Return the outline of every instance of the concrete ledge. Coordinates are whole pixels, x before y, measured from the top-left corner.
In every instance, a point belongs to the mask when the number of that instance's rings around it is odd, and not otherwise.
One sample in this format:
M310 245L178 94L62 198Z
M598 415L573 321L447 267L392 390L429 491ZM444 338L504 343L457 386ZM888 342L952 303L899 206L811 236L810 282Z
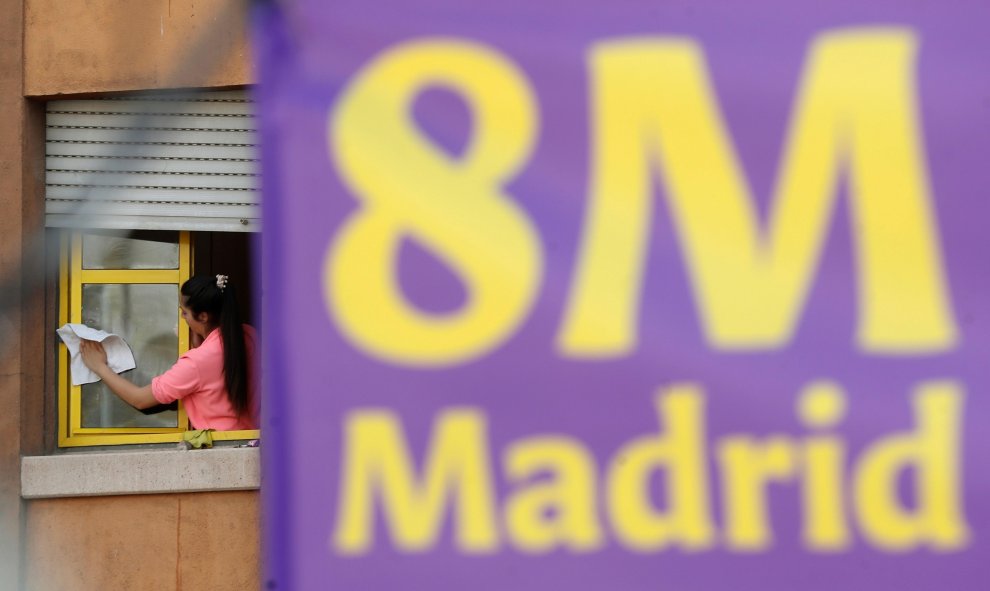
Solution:
M97 453L80 453L49 456L23 457L21 463L21 496L26 499L61 497L93 496L244 490L260 489L260 450L256 448L213 448L215 449L185 451L173 450Z

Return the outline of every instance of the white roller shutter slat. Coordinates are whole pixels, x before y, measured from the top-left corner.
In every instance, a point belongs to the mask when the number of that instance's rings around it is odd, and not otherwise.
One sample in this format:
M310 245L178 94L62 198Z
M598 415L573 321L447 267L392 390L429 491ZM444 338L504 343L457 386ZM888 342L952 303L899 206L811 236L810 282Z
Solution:
M82 155L109 158L181 158L235 160L253 160L256 156L255 146L249 144L242 145L192 144L172 144L132 142L128 144L80 142L63 142L50 140L47 144L47 155Z
M180 202L190 204L232 203L257 205L253 191L232 189L228 190L212 188L182 189L171 187L140 187L136 186L126 187L98 186L48 185L48 199L75 199L106 203L119 202L123 203L136 201L149 203L162 202Z
M121 113L125 114L150 113L221 115L251 115L251 104L246 98L239 101L186 101L182 102L172 101L141 101L102 99L96 100L69 100L59 101L49 108L49 113L71 113L75 112L94 113Z
M202 188L211 189L237 189L254 190L256 183L254 176L240 175L228 173L184 173L89 171L61 170L47 170L47 185L52 186L62 186L139 187L149 186L182 189Z
M118 143L136 141L147 141L147 138L153 138L155 142L172 143L192 143L210 145L251 145L255 142L254 133L236 130L210 129L179 129L145 128L147 129L131 128L47 127L47 135L49 139L82 142L96 141Z
M253 215L252 206L234 204L174 203L105 202L99 201L64 200L58 199L51 202L49 214L62 215L109 216L140 216L189 217L199 215L206 217L248 218Z
M245 91L124 96L104 99L53 101L48 103L46 146L46 223L50 226L72 226L147 229L212 229L218 231L252 231L258 229L258 171L254 117Z
M180 174L191 173L210 173L216 170L216 163L209 160L194 159L162 158L155 159L122 157L118 158L102 158L79 156L49 156L46 160L46 168L50 171L81 171L104 170L112 172L150 172ZM225 164L231 174L257 175L258 162L251 160L228 160Z
M114 113L48 112L47 125L51 127L84 127L98 127L164 129L208 129L250 131L254 126L254 118L249 116L218 116L206 115L198 116L178 114L151 114L137 115Z
M196 217L136 216L110 215L104 216L89 216L74 214L48 214L48 225L52 227L63 227L105 229L114 229L177 230L233 232L254 232L260 230L259 220L255 218Z

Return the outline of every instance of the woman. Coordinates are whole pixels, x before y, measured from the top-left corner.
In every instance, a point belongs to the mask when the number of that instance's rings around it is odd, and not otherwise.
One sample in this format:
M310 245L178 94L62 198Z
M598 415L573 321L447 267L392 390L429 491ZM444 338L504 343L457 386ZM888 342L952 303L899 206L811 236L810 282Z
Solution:
M140 387L113 372L108 366L105 351L100 343L85 340L80 344L83 362L99 376L111 391L136 408L143 409L181 399L192 427L198 430L237 430L258 428L257 376L252 362L255 358L256 336L254 329L240 322L233 286L229 286L226 274L214 277L196 275L182 284L180 313L194 334L193 341L202 343L182 355L172 368L152 380L150 385Z

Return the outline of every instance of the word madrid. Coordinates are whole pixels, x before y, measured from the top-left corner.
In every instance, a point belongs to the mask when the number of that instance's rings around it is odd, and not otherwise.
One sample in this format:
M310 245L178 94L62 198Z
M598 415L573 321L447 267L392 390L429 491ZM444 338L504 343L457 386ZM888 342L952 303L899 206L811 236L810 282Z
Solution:
M414 462L396 416L388 411L356 411L346 418L343 466L332 549L343 555L361 555L374 549L376 532L386 531L396 549L407 552L427 552L438 543L446 515L450 515L453 544L464 553L493 553L508 545L522 552L541 553L563 548L576 552L591 552L605 547L608 529L616 542L633 551L653 552L675 547L688 551L704 551L722 543L730 551L757 552L769 549L774 541L768 499L771 486L788 486L801 503L800 529L804 547L813 552L834 552L852 549L852 520L867 543L883 551L905 551L925 547L944 552L962 549L970 535L961 511L958 466L962 395L958 385L948 380L918 384L913 400L914 430L886 435L866 446L852 463L846 442L830 430L844 418L847 403L841 388L831 382L813 382L804 389L796 407L799 421L812 432L803 437L780 434L763 437L728 434L709 444L704 421L705 397L696 385L678 383L660 391L654 401L661 432L637 437L615 451L607 465L600 467L588 447L575 438L555 434L512 441L500 454L502 474L510 489L503 499L497 498L485 415L480 409L452 409L438 415L424 461ZM720 479L721 533L713 518L709 447ZM904 474L911 474L911 506L906 508L899 489ZM659 507L652 482L661 475L663 507ZM376 516L384 520L384 529L376 524Z

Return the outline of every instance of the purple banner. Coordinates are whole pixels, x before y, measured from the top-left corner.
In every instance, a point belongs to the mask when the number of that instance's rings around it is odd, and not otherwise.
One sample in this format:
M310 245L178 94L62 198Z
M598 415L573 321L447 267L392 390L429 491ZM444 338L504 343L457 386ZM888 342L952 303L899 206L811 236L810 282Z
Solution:
M990 578L985 538L990 532L990 434L990 268L987 263L990 172L990 6L984 3L862 2L634 2L296 1L259 8L257 22L264 185L266 391L265 454L268 589L872 590L982 589Z

